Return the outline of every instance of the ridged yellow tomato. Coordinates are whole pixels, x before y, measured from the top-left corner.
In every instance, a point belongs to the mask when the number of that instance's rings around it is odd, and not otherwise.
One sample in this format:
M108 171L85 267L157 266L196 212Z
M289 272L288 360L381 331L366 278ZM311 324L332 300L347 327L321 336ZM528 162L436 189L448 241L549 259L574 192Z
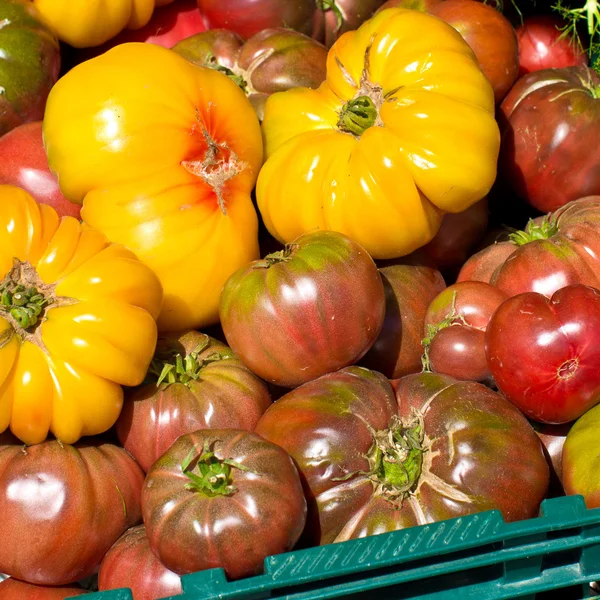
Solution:
M82 436L99 434L109 429L120 415L123 394L121 385L132 386L142 382L154 352L157 338L156 318L161 307L162 291L160 283L154 273L123 246L110 244L105 236L82 225L73 217L59 218L55 210L47 205L38 205L27 192L12 186L0 186L0 433L9 428L22 441L29 444L43 442L50 431L63 442L72 444Z
M125 29L139 29L148 23L156 6L168 4L174 0L32 0L38 9L44 20L56 33L59 39L77 48L97 46L109 40Z
M430 241L437 232L444 212L461 212L485 196L495 180L500 137L494 114L494 94L469 46L451 26L423 12L401 9L386 9L355 31L343 34L329 51L326 80L318 90L298 88L272 95L266 105L263 127L267 160L259 176L257 187L258 208L270 233L282 242L291 242L303 233L320 228L340 231L358 242L377 259L404 256Z
M83 203L82 217L87 224L105 233L110 240L129 247L160 276L166 297L158 323L161 331L203 327L218 321L218 301L223 284L236 269L258 257L258 219L250 195L263 159L260 126L251 105L242 90L223 73L193 65L170 50L148 44L126 43L74 68L59 81L50 93L44 120L44 139L51 169L58 175L62 192L72 201Z

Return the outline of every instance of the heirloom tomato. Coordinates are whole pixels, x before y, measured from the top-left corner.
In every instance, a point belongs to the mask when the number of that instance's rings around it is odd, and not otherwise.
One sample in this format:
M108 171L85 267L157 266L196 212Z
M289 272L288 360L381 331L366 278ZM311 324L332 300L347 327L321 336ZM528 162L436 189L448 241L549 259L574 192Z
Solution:
M110 244L105 236L82 225L72 217L59 218L55 210L46 205L38 204L24 190L11 186L0 186L0 433L8 428L25 443L32 444L44 441L50 431L64 443L73 443L81 437L103 433L114 424L121 410L123 394L121 385L133 386L142 383L153 354L157 337L156 317L162 303L162 290L157 277L124 246Z
M153 600L183 593L179 575L169 570L162 564L151 550L144 525L139 525L127 530L115 543L103 558L98 575L98 589L102 591L123 588L130 588L134 600Z
M107 551L125 530L139 522L141 518L140 497L144 474L133 458L123 449L108 443L97 441L67 445L53 439L27 448L7 433L0 436L0 512L2 516L2 543L0 547L0 572L27 582L44 585L62 585L78 581L95 573Z
M486 328L493 313L508 296L502 291L487 283L475 281L466 281L453 284L438 294L429 305L424 321L425 325L423 344L425 350L423 358L424 369L448 375L460 379L489 382L491 378L486 360L484 340Z
M512 233L509 240L500 242L482 250L467 261L458 277L459 281L475 278L492 284L511 296L526 292L536 292L548 297L561 288L571 284L579 283L600 289L600 195L572 201L551 214L530 220L525 230Z
M157 273L164 287L165 301L157 323L162 331L204 327L218 321L219 294L226 279L241 266L258 257L258 219L250 196L262 159L262 144L259 121L241 89L223 73L195 66L172 51L152 44L131 43L118 46L74 68L59 81L50 94L44 121L44 139L51 169L58 175L62 192L72 201L83 203L82 219L93 228L104 233L111 241L124 244Z
M45 22L56 32L60 40L76 48L90 47L99 45L114 37L124 29L138 29L147 24L151 17L155 7L167 4L174 0L95 0L91 2L87 0L31 0L40 13Z
M290 392L271 406L259 421L256 432L286 450L294 459L304 479L309 509L305 540L311 543L326 544L401 529L492 509L499 509L507 522L536 516L548 486L549 470L539 439L523 415L501 396L479 383L458 381L450 377L428 373L412 374L394 382L396 392L384 375L359 367L349 367L308 383ZM506 468L518 463L519 468Z
M580 284L573 284L560 289L549 298L537 293L530 292L513 296L502 303L489 321L485 337L485 343L488 366L500 391L526 415L533 420L551 424L567 423L576 419L600 401L600 346L594 342L600 334L600 291Z
M381 332L370 349L361 361L362 365L380 372L391 378L397 378L407 374L420 371L422 367L421 360L423 349L421 343L423 336L424 321L428 306L435 296L446 287L441 272L428 267L405 265L392 265L378 269L383 280L386 302L385 317Z
M564 491L562 483L562 457L564 445L567 436L572 426L571 423L556 425L551 425L532 422L534 428L543 445L548 463L550 467L550 482L549 495L554 496L559 496L564 495Z
M237 83L246 94L253 105L259 118L263 118L266 99L273 93L300 86L316 88L325 80L327 50L323 45L309 37L293 30L281 28L263 30L245 41L237 34L225 29L215 29L186 38L174 46L173 50L191 62L198 65L213 68L226 74Z
M40 586L19 581L13 578L9 578L0 582L0 598L3 600L63 600L68 597L79 596L89 592L76 585L71 585L63 587L58 587Z
M443 212L461 212L488 193L495 178L500 135L494 116L494 95L469 46L452 27L427 14L399 8L382 11L355 31L343 34L329 51L326 81L316 90L298 88L271 95L266 104L263 126L267 160L257 180L257 203L268 231L279 241L289 242L308 230L327 229L338 231L358 241L375 259L395 258L409 253L430 241L439 229Z
M127 397L116 425L116 430L121 443L136 459L146 472L180 435L207 428L235 428L253 430L260 417L272 402L266 385L247 368L226 345L207 335L194 331L159 337L156 352L144 385L131 391Z
M303 235L283 250L266 256L264 260L251 263L234 273L223 287L220 308L221 324L228 343L233 350L252 371L267 381L285 387L293 387L327 373L355 363L368 351L380 333L385 315L385 294L381 277L372 259L360 245L341 234L330 231L319 231Z
M520 197L542 212L553 211L570 201L589 195L600 194L600 174L597 141L600 136L600 77L587 65L560 69L546 69L533 72L521 78L514 86L504 100L500 108L500 116L503 130L500 160L500 171Z
M182 574L213 568L223 568L230 580L261 573L265 557L292 549L303 531L307 509L299 474L291 458L282 448L265 440L253 432L233 429L208 429L180 436L164 455L153 465L146 478L142 493L142 511L151 548L164 565L173 571Z
M60 49L58 41L54 34L43 22L39 13L29 0L0 0L0 136L23 123L40 120L43 116L48 93L58 78L60 67Z

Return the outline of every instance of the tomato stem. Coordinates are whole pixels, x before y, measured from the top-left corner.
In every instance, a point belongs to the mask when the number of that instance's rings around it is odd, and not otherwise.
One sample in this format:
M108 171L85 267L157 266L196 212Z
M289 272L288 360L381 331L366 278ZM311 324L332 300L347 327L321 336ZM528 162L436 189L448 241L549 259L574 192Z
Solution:
M536 222L534 219L530 219L527 224L525 230L521 231L515 231L509 235L509 240L517 246L522 246L536 240L548 239L557 234L559 229L556 220L550 215L546 215L540 222Z
M572 8L564 6L562 0L558 0L551 8L567 23L561 29L561 38L567 37L579 48L584 49L578 30L579 23L585 20L587 33L589 37L589 42L587 51L591 61L591 66L598 72L600 72L599 56L600 45L598 39L600 32L600 5L599 0L586 0L583 6L579 8Z
M378 115L378 111L376 106L372 99L368 96L362 95L347 102L341 110L337 126L339 130L360 137L366 130L375 125Z
M332 11L335 16L336 20L336 26L335 33L337 34L340 30L342 26L343 22L343 17L342 13L340 9L337 5L335 0L315 0L316 8L324 12Z
M213 54L209 52L206 57L204 65L206 67L224 74L240 87L245 94L249 94L248 83L241 74L235 72L226 66L219 64L217 58Z
M283 250L277 251L266 255L263 260L255 262L252 268L256 269L261 268L269 268L272 266L281 262L289 262L292 258L294 252L298 246L293 243L286 244Z

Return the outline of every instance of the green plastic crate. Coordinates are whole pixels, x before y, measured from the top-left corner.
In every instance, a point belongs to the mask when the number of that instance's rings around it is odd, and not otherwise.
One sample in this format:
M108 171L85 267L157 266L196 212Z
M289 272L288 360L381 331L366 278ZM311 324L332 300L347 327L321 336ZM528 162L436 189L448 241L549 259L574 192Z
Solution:
M589 584L600 579L600 509L587 510L581 495L543 501L539 518L506 524L497 510L361 539L273 556L266 559L264 574L233 582L227 581L221 569L208 570L182 577L183 595L172 596L169 600L219 600L224 599L257 600L269 598L282 598L297 600L336 598L363 600L413 599L436 600L451 598L455 600L526 598L553 598L564 600L596 597ZM86 595L86 600L132 600L130 590L114 590Z

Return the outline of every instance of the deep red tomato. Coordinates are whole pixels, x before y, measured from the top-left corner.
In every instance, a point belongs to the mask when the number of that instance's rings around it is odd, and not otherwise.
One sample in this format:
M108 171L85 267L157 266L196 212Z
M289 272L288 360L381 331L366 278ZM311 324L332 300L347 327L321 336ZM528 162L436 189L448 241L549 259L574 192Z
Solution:
M118 539L105 556L101 564L98 576L98 589L102 591L123 588L130 588L134 600L152 600L182 593L181 579L177 574L167 569L158 559L151 550L144 525L139 525L128 530Z
M227 346L204 334L193 331L159 337L155 357L151 364L146 383L128 394L115 428L120 441L146 472L180 435L207 428L235 428L253 430L260 417L271 403L269 392L265 384L240 361Z
M26 190L35 198L37 202L50 205L62 216L68 215L79 219L81 207L69 201L62 195L55 175L50 171L42 137L42 121L20 125L0 138L0 184L8 184L17 186Z
M531 220L524 231L512 233L509 241L501 242L483 250L468 260L458 277L460 281L475 278L486 280L511 296L526 292L536 292L549 297L557 290L571 284L579 283L600 289L600 195L573 201L549 215Z
M268 97L275 92L284 91L294 87L318 88L325 79L327 51L324 45L301 33L285 28L264 29L245 42L237 33L224 29L215 29L186 38L174 46L173 50L191 62L200 66L206 66L223 72L232 78L248 96L261 120L264 114L264 106Z
M516 30L519 48L519 75L522 76L531 72L551 68L562 68L588 64L588 57L586 52L572 37L564 36L562 30L566 24L558 15L546 15L535 15L525 18L523 22Z
M386 305L385 319L380 335L362 360L362 365L385 374L388 378L397 378L407 374L420 371L422 367L421 363L423 330L426 311L433 298L446 287L441 272L428 267L405 265L393 265L379 269L385 289Z
M65 587L56 587L38 586L10 578L0 582L0 598L3 600L64 600L64 598L78 596L89 593L77 585L72 585Z
M491 379L486 359L484 341L485 332L491 316L498 307L508 296L502 291L487 283L475 281L466 281L451 285L436 296L428 307L424 322L424 365L427 370L448 375L460 379L484 382Z
M303 476L309 504L309 514L306 532L309 543L324 544L391 531L491 509L500 509L507 521L535 517L548 486L549 471L540 442L530 424L514 406L484 385L473 382L461 382L447 376L428 373L413 374L395 381L396 391L382 374L359 367L349 367L308 383L292 391L272 405L258 423L256 432L290 452ZM506 468L516 463L520 468Z
M2 517L2 542L0 546L0 572L27 582L44 585L62 585L78 581L94 573L109 548L127 528L139 522L141 517L140 494L144 476L143 471L126 451L114 445L97 441L81 442L72 446L50 441L27 447L11 436L4 434L0 437L0 513Z
M286 387L293 387L354 363L361 359L376 340L381 330L385 314L385 295L382 280L375 264L364 248L343 234L331 231L318 231L303 235L283 251L268 255L263 261L255 261L233 274L223 288L220 306L221 325L229 345L250 369L265 380Z
M595 343L600 335L600 291L587 286L576 284L559 289L549 298L537 293L520 294L505 301L492 316L487 328L485 342L488 365L498 387L525 415L536 421L553 424L567 423L576 419L600 401L600 345Z
M531 73L521 78L511 90L500 107L500 117L503 131L499 163L501 171L519 196L541 212L550 212L571 201L589 195L600 194L600 172L596 140L600 139L600 78L591 68L580 66L561 69L547 69Z
M293 548L304 528L307 508L298 472L291 458L283 449L251 432L232 429L209 429L181 436L153 466L147 475L142 494L143 516L151 548L163 564L173 571L182 574L213 568L222 568L231 580L259 573L267 556L288 551Z

